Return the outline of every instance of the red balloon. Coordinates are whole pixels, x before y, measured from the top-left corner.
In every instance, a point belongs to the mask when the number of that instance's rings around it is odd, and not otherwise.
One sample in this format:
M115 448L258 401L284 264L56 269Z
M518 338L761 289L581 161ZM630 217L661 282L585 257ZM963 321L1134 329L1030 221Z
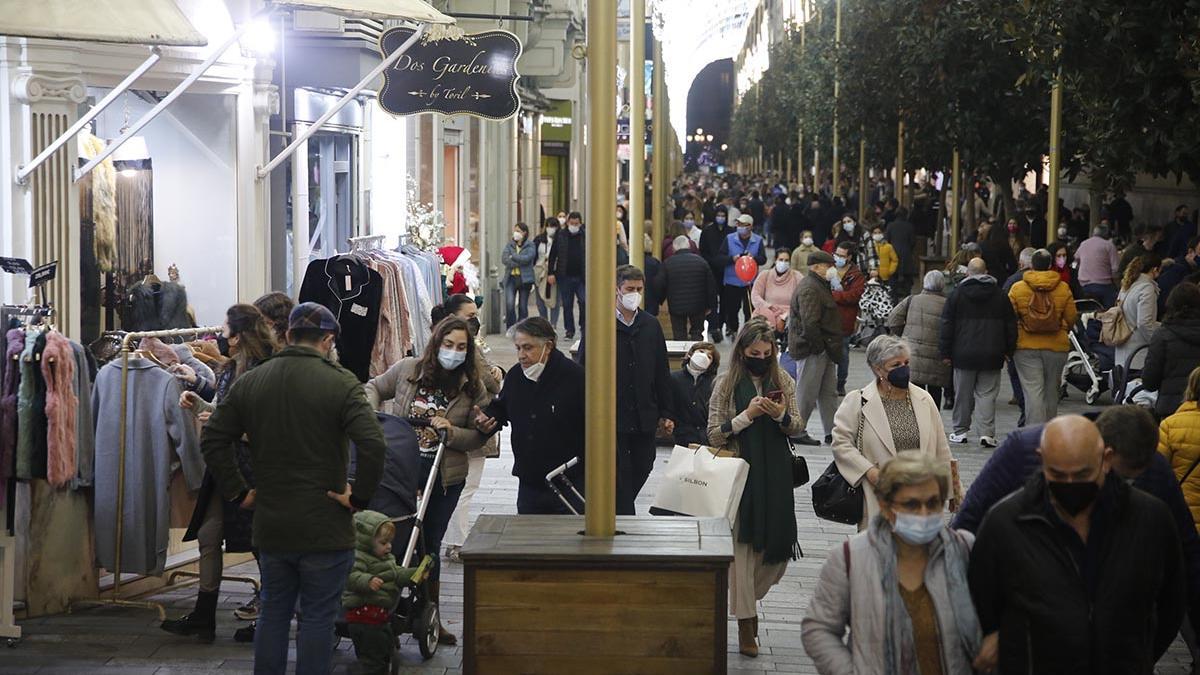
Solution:
M749 283L754 281L758 273L758 264L752 257L746 256L742 256L737 259L734 265L735 274L742 280Z

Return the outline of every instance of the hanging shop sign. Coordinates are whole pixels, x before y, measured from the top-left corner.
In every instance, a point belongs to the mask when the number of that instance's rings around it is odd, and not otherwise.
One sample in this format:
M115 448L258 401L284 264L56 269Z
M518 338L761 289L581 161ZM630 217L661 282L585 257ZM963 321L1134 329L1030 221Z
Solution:
M58 262L57 260L35 268L31 271L28 286L32 288L42 285L54 279L57 272Z
M12 274L23 274L28 275L33 271L33 267L27 260L19 258L0 257L0 270Z
M517 77L516 63L522 51L520 40L513 34L501 29L453 38L420 40L410 48L384 73L385 81L378 99L382 108L395 115L407 115L423 112L436 112L449 115L464 114L495 120L507 119L516 114L520 106L516 88ZM398 49L415 31L410 28L391 28L380 39L380 49L385 59Z

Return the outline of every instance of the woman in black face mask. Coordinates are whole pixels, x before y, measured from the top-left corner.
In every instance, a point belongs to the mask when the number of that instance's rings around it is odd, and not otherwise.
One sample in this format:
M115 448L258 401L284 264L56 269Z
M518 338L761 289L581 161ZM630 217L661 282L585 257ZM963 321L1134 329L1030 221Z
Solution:
M839 471L851 485L864 486L864 516L858 527L861 531L880 510L873 490L879 479L880 467L901 451L912 450L930 454L949 465L951 458L948 441L938 407L929 393L915 385L910 385L910 349L905 339L884 335L875 338L867 348L866 359L875 379L860 390L847 392L836 415L833 435L833 452ZM962 495L951 494L950 510L955 511Z
M717 378L711 398L707 433L711 447L731 449L750 464L750 468L734 528L734 567L730 585L730 603L738 619L740 653L754 657L758 654L756 602L764 597L768 589L782 579L789 559L795 559L799 551L791 468L792 455L789 437L798 435L803 429L794 394L795 382L778 364L776 340L773 328L760 316L743 326L736 339L728 371Z

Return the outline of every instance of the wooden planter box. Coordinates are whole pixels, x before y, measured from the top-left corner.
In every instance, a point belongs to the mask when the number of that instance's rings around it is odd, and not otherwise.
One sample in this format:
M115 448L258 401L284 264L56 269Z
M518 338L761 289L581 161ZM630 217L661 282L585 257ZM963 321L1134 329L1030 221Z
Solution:
M658 517L618 517L617 530L624 533L612 539L582 537L583 518L566 516L480 516L461 552L465 571L465 674L545 673L583 675L726 673L728 569L732 560L732 538L725 520Z

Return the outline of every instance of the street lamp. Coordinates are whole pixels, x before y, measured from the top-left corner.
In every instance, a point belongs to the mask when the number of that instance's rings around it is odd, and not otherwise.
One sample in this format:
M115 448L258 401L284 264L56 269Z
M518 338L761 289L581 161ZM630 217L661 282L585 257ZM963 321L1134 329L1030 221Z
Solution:
M687 142L691 143L692 141L693 143L693 135L688 134L686 137Z
M707 142L712 142L714 138L712 134L708 134L705 138Z
M722 151L727 151L728 149L728 144L723 144L720 146Z
M703 129L701 128L697 128L696 131L696 135L702 135L703 133Z

